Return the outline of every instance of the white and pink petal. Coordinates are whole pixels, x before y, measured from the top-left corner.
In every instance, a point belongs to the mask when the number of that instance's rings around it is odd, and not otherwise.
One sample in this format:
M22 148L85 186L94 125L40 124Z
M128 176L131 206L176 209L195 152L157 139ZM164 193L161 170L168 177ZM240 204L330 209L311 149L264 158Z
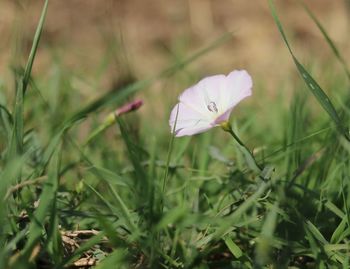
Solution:
M177 113L175 136L191 135L203 132L225 121L228 121L232 110L240 101L252 94L252 88L253 84L250 75L244 70L236 70L227 75L218 75L207 77L201 80L193 86L185 90L179 97L179 102L172 110L169 122L172 131L173 130Z
M226 107L228 108L232 108L238 104L241 101L252 94L252 87L253 85L251 77L245 70L235 70L228 75L226 81L227 88L226 99L225 97L226 103Z
M198 133L203 132L213 127L211 124L211 122L200 113L185 104L180 102L172 110L169 122L170 127L172 132L174 131L176 137L187 135L192 135ZM176 129L174 130L174 124ZM175 123L176 121L176 126Z

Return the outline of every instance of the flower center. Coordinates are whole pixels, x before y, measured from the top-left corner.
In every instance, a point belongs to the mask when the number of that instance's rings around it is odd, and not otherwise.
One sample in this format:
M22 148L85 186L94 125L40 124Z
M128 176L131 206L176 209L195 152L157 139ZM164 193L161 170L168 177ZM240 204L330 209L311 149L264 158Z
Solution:
M207 104L207 108L210 112L214 112L217 113L218 111L217 107L215 102L211 101L212 102L209 102L208 106Z

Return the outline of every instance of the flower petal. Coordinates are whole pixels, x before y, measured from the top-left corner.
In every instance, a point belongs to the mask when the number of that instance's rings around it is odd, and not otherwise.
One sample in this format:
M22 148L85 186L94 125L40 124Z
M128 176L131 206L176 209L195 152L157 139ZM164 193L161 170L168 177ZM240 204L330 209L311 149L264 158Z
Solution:
M252 87L253 85L252 80L249 74L244 70L235 70L229 74L226 78L226 83L227 91L223 100L227 104L223 105L226 109L225 111L237 105L240 101L249 96L252 94Z
M180 95L179 100L183 103L207 117L208 119L212 118L212 112L208 110L208 106L210 102L214 102L219 109L221 106L221 98L220 94L225 88L225 82L226 78L225 75L216 75L214 76L207 77L199 81L197 84L186 90Z
M219 125L221 123L225 121L228 121L233 108L231 108L227 110L217 118L215 120L215 125Z
M228 120L231 112L235 105L245 98L251 95L252 84L252 80L249 74L244 70L236 70L227 75L218 75L207 77L203 79L193 86L184 91L179 97L179 102L172 110L169 122L172 131L174 131L176 136L192 135L203 132ZM176 122L176 130L174 130L175 120Z
M213 127L210 121L205 118L202 114L188 106L180 102L173 109L170 116L169 124L171 128L171 132L173 132L175 123L176 120L175 132L175 136L180 137L180 136L191 135L203 132ZM175 117L177 113L177 118Z

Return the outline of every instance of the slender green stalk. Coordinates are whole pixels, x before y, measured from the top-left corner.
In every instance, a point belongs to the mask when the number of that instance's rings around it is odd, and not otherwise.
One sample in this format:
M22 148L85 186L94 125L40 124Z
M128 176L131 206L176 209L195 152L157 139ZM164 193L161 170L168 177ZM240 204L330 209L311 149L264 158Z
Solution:
M220 126L221 126L223 130L231 134L231 135L236 141L239 145L239 148L241 152L242 152L244 156L248 166L254 171L260 173L261 173L263 169L262 168L258 163L255 158L253 154L249 149L241 140L235 133L232 128L231 124L227 121L223 122Z
M137 227L132 220L132 217L131 217L129 208L128 208L123 200L118 193L110 183L109 182L109 187L120 208L121 209L125 219L132 229L132 230L134 233L137 229Z
M92 142L97 136L103 132L108 128L113 125L116 121L116 117L115 113L110 113L112 114L108 115L104 122L93 131L85 141L83 145L84 146L86 146Z
M162 191L164 196L165 194L165 190L168 178L170 161L172 151L174 142L176 126L177 124L177 120L179 108L179 105L177 108L177 111L175 119L175 124L174 124L172 132L173 134L170 141L168 151L166 164L166 168L164 174L162 186Z
M341 64L343 68L343 69L347 76L350 81L350 71L344 58L335 44L332 40L323 26L314 14L303 1L300 1L301 5L303 6L307 13L314 22L319 29L323 36L326 41L336 57Z
M28 85L32 69L32 68L36 54L39 43L43 28L47 12L49 0L46 0L44 4L40 18L35 34L32 46L25 69L23 77L23 95L26 91Z

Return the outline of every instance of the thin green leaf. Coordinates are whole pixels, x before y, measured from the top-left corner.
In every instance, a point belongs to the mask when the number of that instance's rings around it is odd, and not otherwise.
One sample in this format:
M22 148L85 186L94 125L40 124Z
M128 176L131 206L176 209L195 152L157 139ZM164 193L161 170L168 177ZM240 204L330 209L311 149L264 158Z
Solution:
M308 220L307 222L306 220L306 225L307 229L311 232L314 237L315 238L321 243L325 245L325 244L329 244L328 242L317 228L315 225Z
M118 116L117 121L122 135L123 141L124 141L127 148L128 156L133 166L135 173L135 177L136 183L139 183L146 180L147 175L141 163L140 155L142 157L142 153L139 147L134 144L131 140L131 138L125 124L123 120L121 120Z
M33 41L32 46L28 60L25 69L23 77L23 94L25 93L30 79L32 68L36 54L38 47L43 28L47 12L47 11L49 0L45 0L44 6L43 7L38 25L36 29L35 35Z
M31 254L33 249L39 241L44 229L45 218L49 212L52 212L58 186L58 180L60 156L60 149L57 149L54 154L50 164L47 181L45 181L41 195L40 194L39 204L33 215L29 230L29 235L28 240L22 253L23 257L29 257Z
M128 252L124 249L116 249L104 259L103 259L101 263L99 263L96 267L96 269L103 269L118 268L122 268L121 266L123 265L127 256Z
M332 40L327 33L327 32L320 22L313 13L307 6L304 2L301 2L302 6L303 6L307 13L317 26L328 44L336 57L338 59L342 66L349 80L350 78L350 72L346 62L344 58L341 54L336 46Z
M86 185L105 205L110 211L111 213L115 214L118 210L99 192L92 186L86 182L84 181L83 180L84 185ZM115 215L119 217L120 213L118 214Z
M337 227L334 231L331 237L330 242L333 243L339 243L344 237L344 233L346 236L346 230L347 218L343 218Z
M271 207L265 218L265 221L262 227L262 230L258 240L258 244L256 248L256 263L262 265L266 264L269 261L271 248L273 245L273 235L277 224L277 220L278 214L277 215L278 207L278 202L276 201Z
M282 37L287 47L298 70L304 81L309 89L314 95L320 104L323 108L328 114L337 127L340 133L342 133L346 139L350 141L348 130L344 126L339 116L330 99L318 84L298 60L294 54L290 46L286 36L283 29L282 25L276 12L273 0L269 0L270 9L275 22Z
M131 228L132 233L137 231L137 227L133 220L133 219L130 213L131 211L127 206L123 199L121 197L111 184L109 184L110 189L112 193L112 194L121 210L121 214L122 213L126 223L127 223L129 228Z
M235 258L239 259L243 254L242 250L240 249L238 245L234 243L234 242L230 237L226 237L226 239L224 241L226 245Z
M23 116L24 118L23 111L23 83L21 80L18 82L18 86L16 94L16 99L14 109L14 121L11 138L10 140L10 144L8 152L8 159L11 159L18 155L22 153L23 141L23 135L24 123Z

